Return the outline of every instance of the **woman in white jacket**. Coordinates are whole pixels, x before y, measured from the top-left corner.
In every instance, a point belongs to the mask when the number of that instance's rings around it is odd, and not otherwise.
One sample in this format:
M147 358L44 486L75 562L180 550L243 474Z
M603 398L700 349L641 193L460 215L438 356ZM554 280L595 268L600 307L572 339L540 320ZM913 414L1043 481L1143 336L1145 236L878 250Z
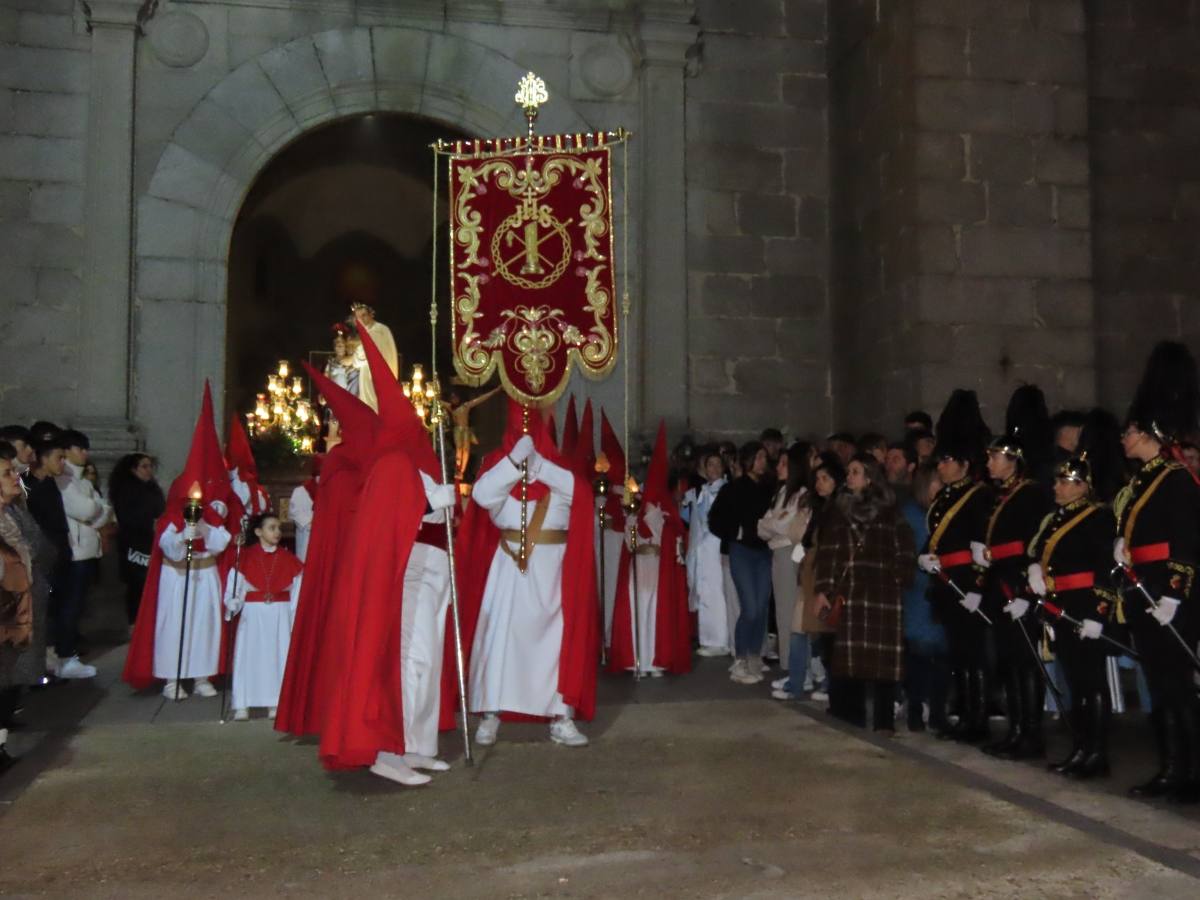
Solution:
M808 490L812 446L805 442L795 442L779 459L777 467L778 488L771 509L758 521L758 536L765 541L772 552L772 578L781 669L788 672L788 639L791 633L794 607L799 597L799 559L794 558L795 548L800 544L807 529L811 514Z
M689 539L686 563L690 611L697 613L699 645L697 652L699 656L726 656L732 651L732 624L728 610L721 556L721 540L708 529L708 513L720 490L726 483L720 453L713 451L702 454L699 468L706 480L706 484L688 491L683 500L683 512L689 523Z

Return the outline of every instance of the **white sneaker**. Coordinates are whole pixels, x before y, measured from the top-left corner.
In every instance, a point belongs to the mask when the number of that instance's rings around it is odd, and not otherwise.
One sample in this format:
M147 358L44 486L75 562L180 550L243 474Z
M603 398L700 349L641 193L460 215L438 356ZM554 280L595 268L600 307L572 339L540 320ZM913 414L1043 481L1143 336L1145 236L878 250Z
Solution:
M786 676L771 682L771 688L774 690L784 690L790 678Z
M95 667L82 663L77 655L66 660L60 661L56 670L56 674L59 678L68 679L88 679L96 677L97 671Z
M404 763L400 758L391 753L390 758L387 762L376 761L368 770L376 775L405 786L419 786L427 784L431 781L431 777L415 771Z
M822 660L815 656L810 659L809 666L809 674L815 683L823 683L826 679L826 670Z
M249 718L249 713L247 708L238 708L234 710L233 719L235 721L247 721Z
M405 753L401 758L405 765L413 769L422 769L430 771L449 771L450 765L439 759L417 754L409 754Z
M176 700L176 692L177 682L173 681L167 681L162 691L162 695L169 700ZM182 685L178 685L178 699L183 700L189 696L188 692Z
M194 682L193 692L199 696L207 698L217 697L218 693L207 678L197 678Z
M653 668L644 673L645 674L652 678L660 678L664 677L665 671L660 668Z
M741 658L737 658L731 666L729 670L731 680L738 681L748 676L748 668L745 659Z
M803 691L807 693L813 691L815 687L815 683L812 677L808 676L804 681L803 686Z
M795 695L785 690L779 689L772 690L771 695L774 699L787 701L795 699Z
M588 738L580 732L572 719L558 718L553 721L550 726L550 736L552 741L565 746L574 747L584 746L588 744Z
M727 648L704 646L697 648L696 655L703 657L720 657L729 655Z
M753 685L761 683L765 678L760 674L746 672L744 674L730 678L738 684Z
M817 702L828 702L829 696L827 692L818 690L814 690L810 695L810 699Z
M500 720L498 715L494 714L485 714L476 731L475 742L482 746L490 746L496 743L498 730L500 726Z

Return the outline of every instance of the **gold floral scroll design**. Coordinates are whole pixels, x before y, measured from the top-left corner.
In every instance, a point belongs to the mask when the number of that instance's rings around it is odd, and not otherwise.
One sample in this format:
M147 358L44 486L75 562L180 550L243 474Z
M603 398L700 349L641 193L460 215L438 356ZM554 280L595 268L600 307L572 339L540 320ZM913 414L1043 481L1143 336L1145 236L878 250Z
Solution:
M453 297L452 333L455 369L465 382L476 385L487 382L496 368L507 393L524 402L552 402L565 391L573 362L580 361L585 376L597 379L607 376L615 365L618 334L612 294L601 278L612 259L613 236L610 225L611 185L600 159L561 154L532 156L545 159L541 167L523 165L529 154L510 157L450 157L452 195L451 240L459 252L449 254ZM477 197L494 188L506 192L518 205L507 221L514 221L531 202L534 206L567 176L587 195L578 210L584 245L576 252L577 272L585 278L583 310L592 322L584 329L566 320L564 311L547 306L524 306L502 312L503 321L485 336L477 330L483 288L493 267L496 239L489 240L488 256L483 256L484 227L481 213L472 205ZM502 364L504 349L513 355L517 372L537 394L532 395L516 386ZM568 347L565 371L550 392L541 392L557 371L556 352L564 344Z

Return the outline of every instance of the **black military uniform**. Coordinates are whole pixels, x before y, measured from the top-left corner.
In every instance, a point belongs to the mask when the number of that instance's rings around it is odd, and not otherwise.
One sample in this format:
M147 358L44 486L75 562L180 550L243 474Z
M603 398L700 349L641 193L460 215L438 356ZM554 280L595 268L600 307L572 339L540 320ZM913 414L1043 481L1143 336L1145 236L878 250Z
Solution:
M1028 626L1020 619L1015 621L1003 610L1011 600L1025 594L1028 546L1047 513L1049 502L1043 485L1016 474L997 486L994 505L989 517L985 534L986 553L990 564L982 580L983 608L994 624L993 632L997 657L997 668L1005 688L1009 731L999 742L986 746L984 751L1003 758L1017 759L1042 756L1045 752L1041 726L1045 681L1026 634L1021 633ZM992 448L1004 453L1004 448L994 444Z
M1154 599L1167 596L1182 602L1172 624L1195 648L1197 618L1193 597L1200 546L1200 492L1188 471L1181 464L1158 457L1144 464L1118 496L1115 506L1118 536L1124 540L1124 551L1132 569ZM1160 770L1151 780L1132 789L1135 796L1181 795L1176 799L1192 800L1200 786L1200 718L1192 680L1193 666L1175 637L1150 614L1150 604L1139 591L1126 589L1129 624L1142 661L1153 705L1152 720L1160 753Z
M1079 779L1109 774L1108 733L1111 716L1111 698L1107 690L1106 661L1110 645L1097 639L1084 638L1070 623L1055 617L1054 606L1078 622L1097 621L1110 636L1123 620L1117 596L1108 588L1114 523L1111 510L1086 498L1058 507L1045 521L1030 546L1030 560L1041 567L1046 589L1045 601L1050 612L1045 618L1053 626L1056 658L1066 677L1073 705L1070 712L1074 745L1068 757L1050 769ZM1069 468L1074 459L1062 465Z
M968 477L942 488L931 504L926 517L930 536L922 553L937 555L942 574L931 577L928 593L936 619L945 626L951 667L961 711L957 724L945 732L943 736L970 742L985 740L988 734L986 661L985 646L987 624L983 617L964 608L958 591L944 580L943 576L965 593L975 591L982 570L973 564L971 543L983 541L992 504L990 488Z

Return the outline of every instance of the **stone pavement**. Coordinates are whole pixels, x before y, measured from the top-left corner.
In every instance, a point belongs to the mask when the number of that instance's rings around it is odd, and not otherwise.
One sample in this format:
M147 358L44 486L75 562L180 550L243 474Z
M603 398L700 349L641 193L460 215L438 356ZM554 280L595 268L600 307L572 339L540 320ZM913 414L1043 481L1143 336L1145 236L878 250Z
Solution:
M314 745L281 738L265 720L219 725L216 700L166 704L155 694L133 695L117 680L125 649L118 647L99 657L101 675L93 685L72 684L31 695L27 718L49 727L13 736L15 748L30 755L0 783L0 894L110 897L193 896L815 897L1198 896L1200 884L1200 821L1048 775L1037 766L997 763L975 750L908 735L888 740L832 724L814 704L779 704L727 680L720 660L704 660L690 677L640 683L604 678L598 720L586 727L592 746L574 751L549 744L541 727L504 725L499 743L465 769L456 735L445 735L443 747L455 768L424 789L401 789L362 772L327 774L317 764Z

